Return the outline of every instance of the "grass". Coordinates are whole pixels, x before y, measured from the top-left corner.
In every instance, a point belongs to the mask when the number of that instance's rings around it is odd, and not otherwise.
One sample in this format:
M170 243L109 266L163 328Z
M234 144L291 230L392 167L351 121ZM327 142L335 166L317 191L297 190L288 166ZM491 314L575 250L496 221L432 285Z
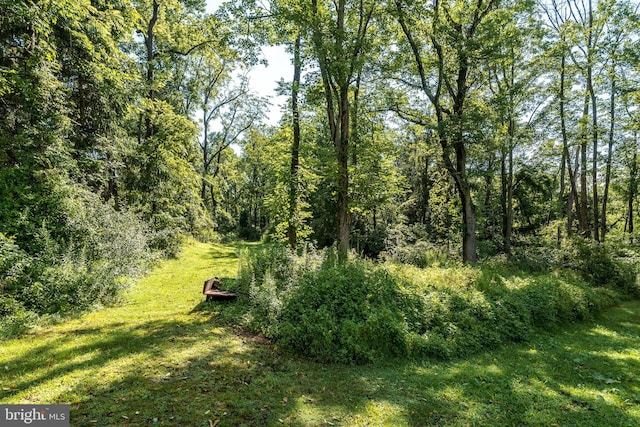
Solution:
M210 276L235 277L238 246L190 243L178 259L167 261L133 286L125 304L31 332L27 337L3 342L0 348L0 403L70 403L73 426L195 426L286 425L493 426L500 425L589 426L631 426L640 425L640 301L632 301L604 313L595 323L569 326L561 330L542 332L530 341L450 362L398 362L375 366L322 365L284 355L260 337L248 335L220 321L219 311L231 309L232 305L203 303L202 282Z

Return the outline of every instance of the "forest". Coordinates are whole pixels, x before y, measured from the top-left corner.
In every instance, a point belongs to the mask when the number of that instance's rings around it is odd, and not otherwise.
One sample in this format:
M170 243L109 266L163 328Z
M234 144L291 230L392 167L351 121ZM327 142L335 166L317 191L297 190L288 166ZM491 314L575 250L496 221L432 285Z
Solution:
M637 2L605 0L432 0L428 1L316 0L227 1L211 14L205 0L0 0L0 312L3 337L18 334L32 326L118 302L127 286L158 260L177 256L187 237L203 242L262 241L263 249L246 251L235 284L252 299L244 324L301 352L317 350L311 357L360 361L377 357L366 342L382 326L388 352L459 354L464 351L432 312L444 303L456 313L479 317L489 309L513 323L511 340L525 337L528 324L542 326L545 320L563 322L561 307L544 314L543 300L551 298L561 305L570 293L583 308L566 307L568 317L579 320L610 304L638 293L638 163L640 119L640 11ZM265 123L268 100L257 95L247 79L248 70L262 63L261 46L285 46L294 67L290 78L279 82L279 92L288 99L276 126ZM327 337L340 352L325 355L329 345L295 340L304 334L322 336L322 331L300 331L307 308L329 307L336 296L343 295L358 313L327 311L326 322L362 317L363 324L340 326L347 342ZM448 290L442 294L414 291L419 281L474 283L476 291ZM510 276L541 277L548 282L520 294L508 291ZM392 339L415 335L419 343L397 345ZM569 291L553 284L558 275L567 277ZM438 277L425 277L425 268L441 269ZM440 329L439 342L424 336ZM486 307L474 305L477 298L489 298Z
M631 0L0 0L0 404L68 404L73 426L220 426L269 425L494 426L498 425L627 426L640 424L640 232L638 228L640 169L640 2ZM275 47L286 52L290 75L277 82L279 106L259 92L251 73L266 66L265 50ZM206 302L201 283L211 277L236 300Z

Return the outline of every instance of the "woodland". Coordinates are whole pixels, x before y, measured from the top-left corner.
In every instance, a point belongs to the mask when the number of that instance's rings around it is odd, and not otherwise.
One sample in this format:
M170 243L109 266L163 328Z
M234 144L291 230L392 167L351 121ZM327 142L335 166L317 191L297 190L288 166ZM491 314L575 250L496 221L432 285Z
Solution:
M208 14L205 0L0 0L0 337L12 337L38 326L122 301L125 289L159 260L178 256L186 241L214 242L253 241L241 250L239 271L225 283L240 294L239 304L225 308L220 317L272 339L284 349L321 361L357 363L400 357L461 357L504 342L528 340L538 328L593 318L600 310L639 295L638 265L640 238L637 226L640 140L640 8L632 0L232 0ZM253 92L246 73L262 61L261 46L285 46L294 67L290 79L279 82L279 92L288 99L277 125L265 124L269 101Z

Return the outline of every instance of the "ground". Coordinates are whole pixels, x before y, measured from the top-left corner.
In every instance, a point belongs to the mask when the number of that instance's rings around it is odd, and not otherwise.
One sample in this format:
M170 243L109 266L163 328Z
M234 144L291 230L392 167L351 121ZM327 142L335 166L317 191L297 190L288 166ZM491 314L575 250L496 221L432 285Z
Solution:
M221 322L217 313L230 303L203 303L202 282L212 276L233 278L238 265L237 246L191 242L178 259L164 262L133 286L126 296L126 303L31 332L27 336L2 343L0 347L0 403L71 404L71 426L194 426L285 425L494 426L498 425L565 426L640 426L640 301L632 301L604 313L596 322L541 332L529 342L511 345L469 358L444 363L428 360L369 366L323 365L283 354L269 342Z

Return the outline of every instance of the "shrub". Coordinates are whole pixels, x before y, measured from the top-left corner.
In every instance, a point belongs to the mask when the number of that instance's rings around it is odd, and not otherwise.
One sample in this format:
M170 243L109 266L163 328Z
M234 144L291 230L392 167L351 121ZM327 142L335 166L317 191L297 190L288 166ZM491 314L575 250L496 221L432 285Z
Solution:
M31 311L26 310L25 307L16 300L8 296L4 296L0 295L0 339L5 339L14 337L23 333L31 327L35 325L38 319L37 314Z
M0 232L0 295L11 290L24 280L26 272L34 261L27 253L20 249L16 243Z
M383 259L389 260L401 263L410 264L421 268L425 268L432 265L436 266L449 264L452 260L450 254L445 251L442 246L437 245L427 240L428 235L424 226L417 225L413 226L400 225L389 230L384 241L385 245L385 250L381 254Z
M622 246L618 243L612 243L603 244L579 237L564 241L560 248L554 247L551 243L526 246L526 250L517 252L511 260L517 268L525 271L538 273L560 268L569 270L577 273L593 287L609 287L627 294L640 295L640 283L638 283L638 260L636 254L627 250L628 245Z
M287 299L282 311L278 333L275 337L283 346L295 352L323 362L366 362L378 359L407 355L406 337L407 327L400 304L400 293L394 278L384 269L375 267L363 261L352 261L338 262L329 258L321 268L303 275L299 284Z
M317 268L322 263L322 255L311 246L303 247L299 254L286 246L277 244L270 244L253 251L245 250L241 256L237 283L240 294L248 297L246 303L249 309L244 320L244 325L273 338L279 326L279 316L281 308L302 275Z
M42 316L81 312L97 305L111 304L118 299L120 291L126 286L126 280L142 272L153 257L149 249L149 233L134 214L126 211L117 211L103 202L94 194L72 186L62 187L56 189L60 211L60 216L53 224L43 221L40 228L34 232L34 243L30 245L30 254L23 250L12 240L0 234L0 297L3 305L0 321L5 336L12 335L36 323L44 321Z
M9 338L20 334L33 325L37 316L32 312L28 311L12 294L20 288L21 284L28 281L28 271L33 262L32 258L18 247L12 239L7 238L4 234L0 233L0 338Z
M452 263L448 254L439 247L429 242L420 240L412 244L408 244L392 248L383 253L383 258L387 260L413 265L420 268L425 268L431 266L447 265Z
M615 256L615 249L606 245L577 238L574 242L576 256L574 257L573 267L588 281L595 286L609 286L627 293L631 293L640 294L640 289L637 283L637 272L632 263L627 263Z
M321 362L363 363L394 358L413 358L434 357L444 359L464 356L508 342L527 340L537 329L561 326L569 322L591 319L603 308L615 303L623 293L612 283L608 289L583 280L582 273L563 269L548 269L544 271L522 271L503 257L479 266L460 265L456 266L420 268L395 262L376 264L352 257L339 262L334 252L310 250L297 254L283 246L270 246L262 250L244 255L238 279L246 291L249 309L244 324L265 334L287 350Z

